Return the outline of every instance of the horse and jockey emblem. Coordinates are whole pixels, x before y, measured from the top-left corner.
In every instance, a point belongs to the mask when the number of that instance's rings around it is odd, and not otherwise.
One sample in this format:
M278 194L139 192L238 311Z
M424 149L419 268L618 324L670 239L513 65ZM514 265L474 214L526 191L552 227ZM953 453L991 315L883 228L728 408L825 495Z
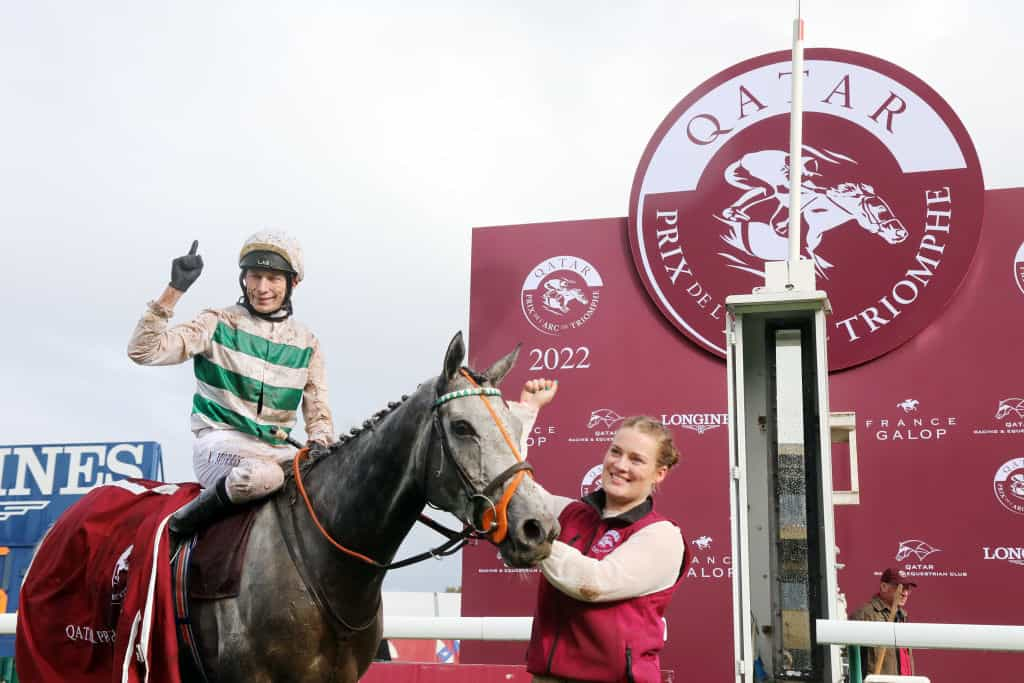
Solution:
M709 550L713 539L710 536L703 535L693 540L693 544L700 550Z
M810 49L805 54L806 92L802 146L791 154L789 143L790 99L784 86L792 55L777 52L748 60L716 74L680 100L654 133L635 173L627 225L634 266L654 305L679 332L707 351L726 357L726 297L763 287L767 264L788 261L792 239L799 259L813 262L817 288L826 289L832 312L828 324L830 371L852 367L890 352L930 325L962 283L978 243L984 211L984 185L977 155L962 122L936 93L895 65L847 51ZM1024 274L1024 246L1018 268Z
M897 407L901 409L906 413L916 412L920 404L919 400L911 398L908 398L898 403Z
M828 150L820 150L804 145L804 155L798 163L801 216L807 230L801 230L803 254L814 261L819 276L825 277L833 264L817 253L826 232L850 224L856 225L890 245L900 244L908 238L908 232L888 204L871 184L842 178L844 169L858 165L854 158ZM724 178L728 184L744 192L713 217L731 228L721 239L737 251L761 261L784 260L788 253L790 181L793 170L789 154L781 150L763 149L744 154L725 169ZM720 253L732 267L757 274L763 273L763 262L757 268L747 259L728 253Z
M1010 484L1010 489L1013 494L1019 498L1024 499L1024 473L1019 472L1014 474L1009 478Z
M569 304L575 301L585 305L589 303L588 299L579 287L573 286L575 281L564 278L553 278L544 282L544 292L542 296L542 301L545 309L557 315L564 315L570 312Z

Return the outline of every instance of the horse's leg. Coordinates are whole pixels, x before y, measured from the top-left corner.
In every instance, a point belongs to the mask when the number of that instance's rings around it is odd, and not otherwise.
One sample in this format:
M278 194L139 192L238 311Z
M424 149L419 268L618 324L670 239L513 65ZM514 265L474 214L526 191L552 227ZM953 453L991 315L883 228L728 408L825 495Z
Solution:
M239 596L210 603L194 603L194 612L203 632L213 627L217 635L217 650L209 665L216 669L218 683L355 683L369 665L380 639L381 625L380 615L369 628L347 637L338 631L312 600L288 553L271 502L258 513L248 544Z

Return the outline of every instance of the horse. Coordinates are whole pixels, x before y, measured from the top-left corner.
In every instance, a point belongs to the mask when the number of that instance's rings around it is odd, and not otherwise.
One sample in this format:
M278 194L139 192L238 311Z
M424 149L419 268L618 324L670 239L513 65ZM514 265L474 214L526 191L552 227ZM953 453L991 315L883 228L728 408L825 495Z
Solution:
M512 417L497 387L516 362L519 346L480 374L461 366L466 351L459 332L447 347L441 375L424 383L323 452L297 455L283 489L257 510L246 550L238 597L211 601L190 600L191 621L208 674L219 683L345 683L357 681L367 670L382 638L381 586L387 569L404 563L391 563L399 546L427 504L451 512L467 526L457 538L485 537L495 544L508 566L531 567L547 556L559 529L548 498L514 448L521 436L521 425ZM203 681L201 673L190 664L184 646L179 651L183 681Z

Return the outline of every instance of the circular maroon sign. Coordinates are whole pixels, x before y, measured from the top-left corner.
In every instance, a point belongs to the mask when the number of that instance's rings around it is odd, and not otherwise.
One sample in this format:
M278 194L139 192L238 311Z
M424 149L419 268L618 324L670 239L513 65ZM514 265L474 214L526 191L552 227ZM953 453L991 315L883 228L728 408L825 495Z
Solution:
M975 252L982 224L984 183L976 152L961 122L945 101L921 80L891 63L860 53L829 49L808 49L805 56L803 151L799 163L789 163L790 53L781 51L745 61L714 76L682 100L662 122L646 149L635 176L630 203L629 227L634 263L650 296L670 322L701 347L725 357L725 297L763 286L765 262L788 258L790 168L801 174L801 256L814 262L817 288L826 291L833 311L827 323L830 370L844 369L875 359L909 340L939 316L963 280Z

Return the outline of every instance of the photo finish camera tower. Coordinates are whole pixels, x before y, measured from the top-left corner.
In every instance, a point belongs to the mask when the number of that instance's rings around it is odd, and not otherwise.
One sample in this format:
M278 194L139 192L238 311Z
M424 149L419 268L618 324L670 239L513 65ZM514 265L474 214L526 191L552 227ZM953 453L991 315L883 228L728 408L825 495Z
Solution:
M732 538L734 634L737 683L752 683L765 680L834 683L842 679L838 647L816 645L815 620L838 618L825 318L830 305L824 292L815 290L813 264L806 260L792 262L769 262L766 269L766 286L752 294L728 296L727 360L730 410L730 497Z

